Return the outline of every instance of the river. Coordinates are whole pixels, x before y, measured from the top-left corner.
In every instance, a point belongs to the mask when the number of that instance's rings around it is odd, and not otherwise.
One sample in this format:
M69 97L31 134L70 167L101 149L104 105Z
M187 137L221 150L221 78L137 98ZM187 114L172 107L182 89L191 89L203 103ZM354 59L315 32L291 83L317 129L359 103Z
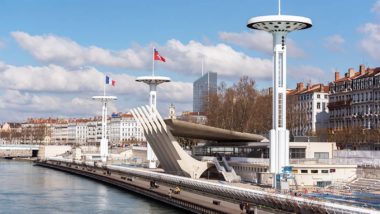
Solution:
M0 213L85 213L89 214L96 213L110 213L165 214L183 213L183 211L161 203L112 186L79 176L51 169L35 166L30 161L2 160L0 159Z

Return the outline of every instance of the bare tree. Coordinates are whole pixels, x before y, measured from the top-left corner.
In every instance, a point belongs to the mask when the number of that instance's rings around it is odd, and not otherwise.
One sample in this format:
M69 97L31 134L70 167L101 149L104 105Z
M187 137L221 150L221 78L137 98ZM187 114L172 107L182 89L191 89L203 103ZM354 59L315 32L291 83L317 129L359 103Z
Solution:
M206 124L213 126L242 132L259 133L267 133L271 126L272 111L271 102L271 94L266 91L257 91L255 81L244 76L235 84L231 87L227 88L225 83L221 83L218 89L218 93L211 96L210 97L206 114L208 120Z

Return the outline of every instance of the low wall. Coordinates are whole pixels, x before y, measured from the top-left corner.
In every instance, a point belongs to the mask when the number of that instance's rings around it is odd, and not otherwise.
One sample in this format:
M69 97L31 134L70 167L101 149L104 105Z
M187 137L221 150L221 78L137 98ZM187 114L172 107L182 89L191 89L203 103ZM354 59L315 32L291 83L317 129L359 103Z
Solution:
M380 179L380 168L378 167L359 167L357 171L357 174L358 178L376 179Z

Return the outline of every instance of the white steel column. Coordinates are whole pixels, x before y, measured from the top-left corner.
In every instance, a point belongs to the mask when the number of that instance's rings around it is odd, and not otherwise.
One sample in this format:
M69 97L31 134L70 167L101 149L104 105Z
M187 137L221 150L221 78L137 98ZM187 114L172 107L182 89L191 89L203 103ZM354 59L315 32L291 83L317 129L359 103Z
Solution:
M102 162L106 162L108 155L108 147L107 130L107 101L105 100L103 101L102 114L102 138L100 144L100 153L102 161Z
M107 129L107 103L113 100L115 100L118 98L114 96L106 96L102 95L104 96L93 96L92 99L100 101L102 104L102 130L100 145L100 153L101 159L103 163L106 163L108 155L108 148Z
M157 85L167 82L170 82L170 78L166 77L158 76L142 76L144 77L139 77L135 80L138 82L142 82L145 83L150 86L149 87L150 90L149 95L149 109L152 113L156 112L157 100ZM152 149L150 145L151 142L147 141L147 159L149 163L149 168L156 168L157 162L156 164L157 158Z
M155 83L151 83L150 85L149 83L150 89L150 101L149 99L150 106L150 110L152 115L154 114L156 107L157 94L156 91L157 84ZM147 159L149 162L149 168L156 168L157 162L156 164L157 158L157 157L154 152L148 141L147 146Z

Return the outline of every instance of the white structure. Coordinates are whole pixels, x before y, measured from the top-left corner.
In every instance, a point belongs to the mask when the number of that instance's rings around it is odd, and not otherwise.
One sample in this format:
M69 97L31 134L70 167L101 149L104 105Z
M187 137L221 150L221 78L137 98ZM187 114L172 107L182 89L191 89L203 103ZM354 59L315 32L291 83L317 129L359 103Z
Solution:
M100 144L100 153L102 161L102 162L106 162L107 160L108 152L108 148L107 129L107 103L113 100L115 100L118 98L114 96L93 96L92 99L100 101L103 105L102 110L102 136Z
M68 144L68 123L55 123L57 124L53 124L52 129L52 135L51 140L52 138L53 143L58 144Z
M290 130L292 135L297 136L303 136L310 135L317 132L319 130L328 128L329 114L329 109L327 108L329 100L328 98L329 92L328 86L321 84L307 85L305 88L303 83L297 83L297 88L288 92L288 96L294 96L294 100L296 101L295 112L299 113L296 125Z
M151 75L153 76L145 76L139 77L135 80L138 82L142 82L148 84L150 88L150 92L149 94L150 98L149 100L150 106L150 110L151 112L155 112L156 106L157 93L156 91L157 85L167 82L171 82L170 78L161 76L157 76ZM152 149L150 143L152 143L148 141L148 143L147 148L148 146L147 154L147 158L149 162L149 168L156 168L156 162L157 158Z
M248 21L247 27L258 30L262 30L271 33L273 37L274 65L273 94L273 125L272 123L273 128L270 132L270 172L276 174L281 173L283 167L289 165L289 132L286 128L286 63L286 37L289 32L309 28L313 25L309 18L295 16L281 15L280 10L280 2L279 4L279 11L278 15L254 17ZM276 185L274 181L273 186Z
M114 144L118 144L123 142L124 141L136 140L137 141L145 141L144 133L143 132L142 128L137 122L133 115L129 113L125 114L121 114L113 115L110 121L109 126L109 138L111 143Z

